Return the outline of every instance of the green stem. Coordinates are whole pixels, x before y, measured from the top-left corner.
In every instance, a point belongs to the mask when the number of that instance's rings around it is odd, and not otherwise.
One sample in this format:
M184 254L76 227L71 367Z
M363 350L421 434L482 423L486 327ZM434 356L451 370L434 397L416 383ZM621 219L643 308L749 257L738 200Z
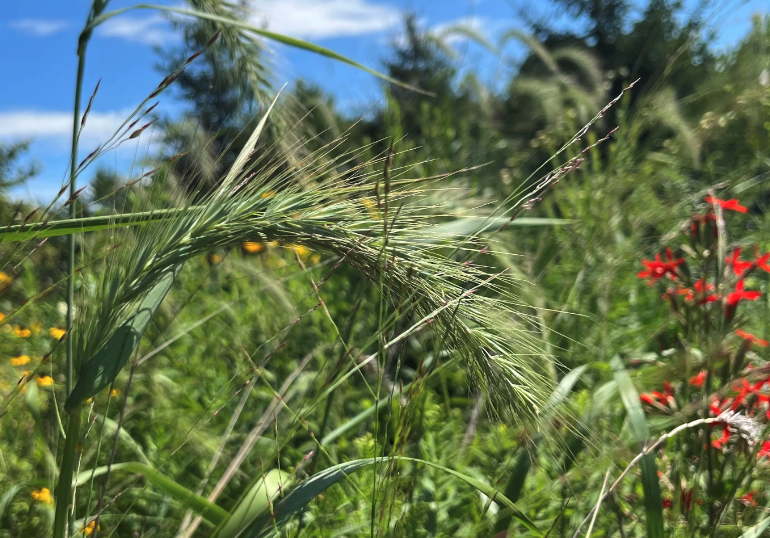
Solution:
M76 193L76 173L78 153L78 143L80 124L80 105L85 66L85 56L87 40L81 37L77 51L78 63L73 118L73 125L70 170L70 183L69 187L71 201L69 209L70 219L76 219L76 205L73 199ZM67 333L71 335L73 319L74 284L75 248L75 237L72 233L68 238L68 273L66 325ZM68 336L66 351L66 396L71 393L73 385L73 339Z
M56 492L56 501L53 538L64 538L67 532L69 508L72 502L72 481L77 458L77 450L79 439L81 420L81 406L77 406L70 415L67 428L67 435L64 447L63 457Z

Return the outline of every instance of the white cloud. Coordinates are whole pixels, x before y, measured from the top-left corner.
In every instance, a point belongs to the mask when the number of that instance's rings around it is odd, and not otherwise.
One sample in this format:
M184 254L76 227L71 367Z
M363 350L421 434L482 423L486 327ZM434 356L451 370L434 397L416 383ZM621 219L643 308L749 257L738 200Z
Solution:
M168 20L158 14L146 17L116 16L101 25L96 31L99 36L106 37L120 38L132 42L153 45L161 45L173 39L175 35Z
M62 31L70 24L66 21L60 20L54 20L34 19L28 18L11 22L10 26L15 29L28 34L38 37L44 37L52 35Z
M56 140L69 143L72 133L72 113L66 112L19 110L12 111L0 111L0 139L39 139ZM88 117L86 125L81 135L81 141L92 143L99 143L111 137L129 115L131 110L107 112L91 112Z
M398 24L401 18L400 12L395 8L385 3L375 3L363 0L261 0L252 2L254 13L252 23L259 26L265 25L271 31L297 38L317 40L336 37L345 37L375 33L389 29Z

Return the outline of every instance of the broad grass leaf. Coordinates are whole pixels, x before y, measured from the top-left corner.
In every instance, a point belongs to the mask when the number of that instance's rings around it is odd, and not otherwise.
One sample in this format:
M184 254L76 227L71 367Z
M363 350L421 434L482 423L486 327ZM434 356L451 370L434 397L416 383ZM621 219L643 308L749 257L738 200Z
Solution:
M104 345L97 351L93 358L86 362L81 369L77 382L65 404L65 409L70 412L86 400L94 396L113 382L127 362L160 305L173 284L182 267L180 264L168 270L158 278L152 288L148 291L136 310L124 324L120 326Z
M344 463L320 472L300 484L281 501L275 504L272 517L257 521L249 534L251 538L268 535L271 531L279 528L299 512L318 495L345 477L365 467L378 463L385 463L388 458L370 458ZM400 461L408 461L428 466L442 471L460 479L511 511L535 536L544 536L531 519L521 512L513 502L492 487L468 475L431 462L419 459L404 457L395 457Z
M292 478L291 474L274 469L257 481L254 485L242 498L227 520L216 535L219 538L235 538L247 530L257 518L268 510L270 504L289 483Z
M143 475L144 479L160 490L166 493L183 505L213 524L218 525L226 521L229 516L227 511L172 480L151 466L136 462L126 462L112 465L111 472L121 471ZM91 477L97 477L106 474L109 466L103 466L94 469L83 471L74 477L72 486L75 487L90 483Z
M765 532L770 526L770 517L769 517L759 522L757 525L756 525L745 532L739 538L759 538L763 536Z
M645 415L640 402L639 395L619 356L615 355L610 362L621 398L627 414L630 429L637 443L637 447L640 451L650 436L650 434ZM664 534L662 506L662 500L654 453L650 453L642 459L640 463L646 516L647 534L648 538L663 538Z

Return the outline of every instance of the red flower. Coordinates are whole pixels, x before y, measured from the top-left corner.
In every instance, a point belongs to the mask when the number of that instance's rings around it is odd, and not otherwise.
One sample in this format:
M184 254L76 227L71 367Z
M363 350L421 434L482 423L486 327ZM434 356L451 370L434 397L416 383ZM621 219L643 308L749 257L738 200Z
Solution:
M744 281L740 280L736 285L735 291L727 295L727 303L729 306L733 306L737 305L740 301L744 299L752 301L757 299L761 296L761 292L757 291L744 291Z
M711 445L716 449L720 449L729 441L730 437L730 431L728 425L723 427L722 435L719 439L712 441Z
M642 393L640 396L640 400L644 403L651 405L655 404L655 400L652 395L651 395L647 393Z
M683 489L680 495L680 502L684 507L686 511L690 511L692 504L693 497L694 493L694 487L689 489Z
M637 274L639 278L650 278L650 285L659 279L667 275L672 279L676 277L676 267L684 262L683 258L674 260L672 251L667 246L666 251L666 262L661 260L660 254L656 254L654 261L646 260L642 260L643 265L648 269Z
M762 448L759 452L758 454L758 458L766 457L770 458L770 441L765 441L763 444Z
M707 373L706 371L701 371L696 375L689 379L689 384L693 385L699 388L702 387L706 379Z
M755 491L751 491L739 498L738 501L747 506L756 506L757 504L755 500L753 498L755 494Z
M732 210L737 211L743 213L747 213L747 208L740 205L738 199L723 200L709 196L704 198L707 203L718 205L725 210Z
M726 263L732 266L733 271L735 275L740 277L745 271L752 267L753 263L749 262L740 261L739 259L741 252L741 247L737 247L732 254L732 258L728 257L725 258Z
M758 267L770 273L770 265L767 264L768 260L770 260L770 253L767 253L760 257L758 249L756 245L754 246L755 252L755 262Z
M664 390L666 394L668 397L672 397L674 395L674 391L672 385L669 381L665 381L664 384Z
M701 297L705 291L710 291L715 289L715 285L705 282L705 279L701 278L695 282L694 291L688 288L683 288L678 290L678 295L685 295L685 301L689 302L693 300L696 296ZM712 302L718 299L718 295L712 294L701 298L697 303L702 304Z
M663 499L662 501L662 505L664 509L666 509L671 508L672 505L672 501L669 499Z
M745 378L741 378L742 385L740 391L738 395L733 403L729 408L734 411L738 408L745 398L747 396L754 394L758 394L765 382L764 380L759 381L752 386Z
M709 406L709 409L711 413L715 416L717 416L721 415L723 411L720 405L720 401L717 397L716 399L712 400Z
M744 332L740 329L736 329L735 334L740 337L744 339L749 343L754 343L762 347L767 347L769 343L765 340L756 337L752 334Z

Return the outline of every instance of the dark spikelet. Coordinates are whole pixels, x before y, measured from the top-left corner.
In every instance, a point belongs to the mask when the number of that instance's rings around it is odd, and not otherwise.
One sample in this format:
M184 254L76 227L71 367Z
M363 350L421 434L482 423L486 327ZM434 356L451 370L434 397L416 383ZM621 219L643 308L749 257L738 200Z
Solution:
M130 141L130 139L134 139L140 136L142 132L158 120L154 119L140 128L133 132L128 138Z
M87 118L91 109L96 95L99 89L100 84L102 79L99 79L93 93L90 97L89 102L85 111L80 124L80 129L82 130L86 123Z
M97 153L101 148L101 146L99 146L94 150L86 157L81 161L76 170L80 170L80 168L82 168L84 164L97 154Z
M221 35L221 31L219 31L206 43L205 48L207 48L210 46L219 39Z
M79 189L64 203L64 207L68 206L75 201L82 191L83 191L89 187L87 186L86 186Z

